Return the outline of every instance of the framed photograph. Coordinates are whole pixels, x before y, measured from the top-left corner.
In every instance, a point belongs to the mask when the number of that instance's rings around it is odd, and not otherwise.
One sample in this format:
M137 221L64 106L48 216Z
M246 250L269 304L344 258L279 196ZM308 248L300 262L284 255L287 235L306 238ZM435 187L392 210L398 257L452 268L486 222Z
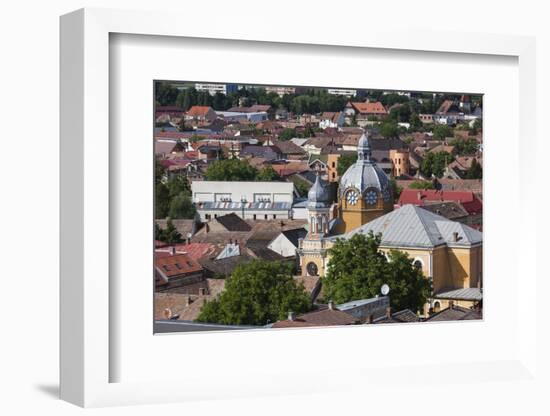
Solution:
M523 143L536 147L535 112L529 111L535 95L535 39L505 35L411 32L375 23L369 28L378 36L360 37L360 27L327 32L312 24L282 32L271 22L245 36L222 26L213 30L192 20L182 27L178 14L86 9L61 17L61 398L84 407L276 395L370 391L376 398L423 388L437 390L436 407L453 396L438 384L509 383L510 388L539 382L536 371L537 323L529 317L536 304L537 267L532 248L520 241L536 241L535 186L529 176L529 159Z

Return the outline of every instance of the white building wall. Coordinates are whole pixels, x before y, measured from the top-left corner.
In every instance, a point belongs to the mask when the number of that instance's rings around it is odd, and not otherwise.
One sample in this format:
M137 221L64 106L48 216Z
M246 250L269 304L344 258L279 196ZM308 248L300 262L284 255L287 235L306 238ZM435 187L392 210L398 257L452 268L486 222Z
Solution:
M254 202L262 198L268 198L273 202L287 202L292 203L294 198L293 195L294 186L292 182L268 182L226 181L194 181L191 186L193 195L193 202L220 202L216 199L216 195L222 195L234 202L241 202L242 197L248 202Z

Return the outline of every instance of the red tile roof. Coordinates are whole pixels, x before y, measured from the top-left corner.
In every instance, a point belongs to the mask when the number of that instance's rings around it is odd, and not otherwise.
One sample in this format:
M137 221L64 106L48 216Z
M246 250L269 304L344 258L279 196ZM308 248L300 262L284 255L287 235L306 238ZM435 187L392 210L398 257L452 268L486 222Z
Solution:
M196 117L201 116L205 116L211 109L211 107L207 106L193 106L187 111L186 115Z
M423 205L423 201L450 201L459 202L470 215L475 214L481 214L483 204L472 191L456 191L434 190L425 190L403 189L400 196L398 204L401 206L406 204Z
M159 253L155 253L155 267L158 268L167 278L178 276L183 274L187 274L199 272L202 270L202 266L195 260L186 254L179 254L166 256L166 255Z
M381 102L351 102L352 106L361 114L369 114L386 115L387 111Z

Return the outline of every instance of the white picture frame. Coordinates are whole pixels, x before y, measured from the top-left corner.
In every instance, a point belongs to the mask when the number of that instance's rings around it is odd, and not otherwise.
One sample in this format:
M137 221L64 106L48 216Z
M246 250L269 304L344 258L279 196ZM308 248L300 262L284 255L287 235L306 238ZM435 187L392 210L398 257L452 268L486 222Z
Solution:
M179 38L276 43L281 50L295 46L316 48L320 45L358 50L428 52L441 55L502 56L517 59L519 95L515 139L530 143L530 153L537 147L536 113L528 110L535 101L535 39L528 37L471 33L437 33L372 24L369 37L360 36L358 30L338 23L339 30L328 31L314 25L282 31L274 24L264 24L247 34L239 33L226 26L205 27L200 20L187 19L184 26L179 14L97 9L83 9L61 17L61 340L61 398L82 407L181 401L214 398L251 397L257 395L322 393L369 390L382 396L394 379L407 378L414 380L391 386L405 394L407 390L429 385L445 397L444 390L433 387L433 377L445 384L446 374L453 373L454 382L471 383L508 381L515 388L526 383L543 383L537 372L537 322L529 317L537 305L536 286L541 276L535 253L525 245L515 247L517 257L514 264L522 264L522 287L526 289L505 319L514 319L512 345L495 354L495 359L414 361L368 363L354 370L347 364L321 369L312 377L304 374L304 368L278 366L277 370L257 363L249 374L241 363L218 373L219 367L211 363L187 377L176 377L169 383L160 383L149 368L142 371L136 367L128 380L112 369L125 359L113 345L114 340L132 332L112 323L113 316L122 313L113 296L119 289L109 278L118 266L110 251L113 242L109 227L116 227L111 203L118 198L112 194L111 174L118 169L108 139L113 133L110 123L110 100L113 86L110 79L110 37L114 34L163 36L165 40ZM536 215L528 208L535 205L536 185L529 178L529 160L527 152L520 148L517 157L518 180L511 185L521 195L512 210L517 228L515 236L523 241L536 241ZM278 338L297 345L313 338L319 343L334 342L335 337L359 337L359 331L351 333L349 328L333 328L241 334L221 333L229 345L245 344L260 345ZM395 328L390 326L376 331L401 331L404 339L414 340L420 327ZM179 342L176 336L156 337L157 347ZM485 321L463 331L484 332ZM505 323L499 317L492 317L487 310L496 327ZM200 339L184 335L189 346ZM215 339L213 334L201 334L201 340ZM519 268L511 271L517 284ZM133 344L137 352L145 346Z

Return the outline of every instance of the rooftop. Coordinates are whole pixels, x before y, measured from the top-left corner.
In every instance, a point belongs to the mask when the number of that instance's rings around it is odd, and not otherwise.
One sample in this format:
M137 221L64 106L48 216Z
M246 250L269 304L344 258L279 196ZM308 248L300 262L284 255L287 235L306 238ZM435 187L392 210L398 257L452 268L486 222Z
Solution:
M480 288L460 288L462 289L444 290L436 293L434 297L438 299L460 300L473 301L481 301L483 298L482 292Z
M307 313L290 320L277 321L272 327L277 328L306 327L317 326L325 326L348 325L358 324L359 320L353 316L344 312L334 309L327 308L322 310Z
M382 234L381 246L400 247L418 247L431 248L445 244L453 246L462 246L467 247L482 243L482 233L464 224L448 220L444 217L432 213L417 206L408 204L401 207L357 228L342 236L334 236L330 239L343 238L347 239L358 233L366 234L370 231Z

